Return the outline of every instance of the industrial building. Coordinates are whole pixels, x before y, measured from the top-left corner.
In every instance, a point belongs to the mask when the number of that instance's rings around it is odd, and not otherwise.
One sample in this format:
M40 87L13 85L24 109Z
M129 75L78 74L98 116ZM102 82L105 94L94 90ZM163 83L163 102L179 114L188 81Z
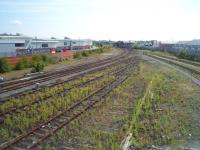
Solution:
M133 45L135 48L146 48L151 49L158 48L160 46L160 42L159 42L155 40L150 40L152 41L135 41Z
M8 35L1 35L0 38L0 56L15 56L16 54L16 50L19 49L25 49L29 48L27 47L29 44L29 40L30 42L31 38L26 36Z
M26 36L20 35L0 35L0 56L8 56L25 55L29 55L37 53L52 53L57 51L72 50L83 50L92 48L93 44L92 40L84 40L80 39L76 40L70 39L44 39L34 38Z

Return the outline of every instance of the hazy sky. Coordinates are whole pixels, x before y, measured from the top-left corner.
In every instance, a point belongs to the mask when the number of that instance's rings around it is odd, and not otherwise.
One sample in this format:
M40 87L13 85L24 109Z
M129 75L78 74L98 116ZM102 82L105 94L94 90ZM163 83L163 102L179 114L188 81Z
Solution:
M164 40L187 40L200 38L200 0L0 0L0 33L14 33L19 32L30 36L49 37L54 36L60 38L66 36L73 38L84 38L112 40L147 40L151 39Z

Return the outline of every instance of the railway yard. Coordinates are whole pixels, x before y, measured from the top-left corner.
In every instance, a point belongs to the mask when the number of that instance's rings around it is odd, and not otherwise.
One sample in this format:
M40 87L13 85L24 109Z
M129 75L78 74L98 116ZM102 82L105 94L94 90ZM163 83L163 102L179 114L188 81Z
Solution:
M117 53L110 55L105 55L101 58L70 65L55 70L47 71L43 73L14 79L0 83L0 149L5 150L48 149L89 149L116 150L121 149L125 150L132 149L196 149L200 148L200 129L199 122L200 118L199 114L200 106L200 63L177 59L167 56L163 56L149 52L145 52L123 49Z

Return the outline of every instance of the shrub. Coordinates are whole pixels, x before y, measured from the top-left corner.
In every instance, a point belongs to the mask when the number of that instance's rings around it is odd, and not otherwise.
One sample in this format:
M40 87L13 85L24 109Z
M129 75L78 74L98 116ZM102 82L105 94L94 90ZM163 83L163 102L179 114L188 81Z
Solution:
M8 63L6 59L2 58L0 58L0 73L5 73L11 71L11 67Z
M41 55L35 54L37 55L33 55L32 57L32 61L33 61L37 62L42 60L42 59Z
M75 53L74 58L79 59L81 58L81 56L80 52L76 52L76 55Z
M89 52L85 51L84 51L81 53L83 57L88 57L89 56Z
M33 73L42 71L44 68L44 64L41 62L37 62L33 64L33 67L31 71Z
M191 54L187 51L184 49L180 49L178 55L177 56L182 59L186 59L194 61L200 61L200 57L196 55L192 54Z
M22 70L24 67L21 61L19 61L15 66L15 70Z
M101 49L97 49L96 52L98 54L100 54L104 52L103 48L99 48Z
M23 59L21 60L16 64L15 69L17 70L21 70L25 68L30 68L31 66L31 62L30 61L26 59Z
M40 55L33 55L32 57L32 61L35 62L43 62L45 64L52 64L56 63L56 59L54 57L47 55L44 54Z
M51 64L55 63L55 59L51 56L47 55L42 54L44 55L41 55L42 61L47 64Z

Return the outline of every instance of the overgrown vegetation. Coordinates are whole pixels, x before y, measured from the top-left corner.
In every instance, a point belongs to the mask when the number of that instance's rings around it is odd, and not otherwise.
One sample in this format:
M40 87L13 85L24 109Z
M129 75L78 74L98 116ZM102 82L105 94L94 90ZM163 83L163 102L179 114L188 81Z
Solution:
M67 82L60 84L56 86L50 87L45 88L40 91L29 94L27 94L18 98L11 98L7 101L1 104L0 107L0 113L3 113L9 110L10 109L16 109L23 106L48 97L53 96L58 96L56 95L63 92L67 89L71 88L72 86L80 84L87 81L88 80L90 80L108 73L109 72L122 67L124 66L122 63L121 65L110 67L98 72L99 73L92 73L84 75L80 78Z
M171 124L170 123L169 117L165 116L162 118L157 118L156 114L156 111L159 111L158 103L160 103L161 99L162 96L166 94L167 90L172 90L172 88L169 84L165 83L167 82L164 77L160 75L156 75L152 80L146 90L146 92L142 98L138 100L134 110L133 117L131 123L132 124L131 131L133 134L132 144L138 149L142 149L147 148L148 144L151 146L150 144L152 143L156 145L167 144L169 143L169 138L163 130L164 129ZM158 120L154 120L156 119L156 117ZM169 132L171 132L170 129Z
M0 73L5 73L11 71L11 67L8 63L6 59L2 58L0 58Z
M85 150L89 149L106 150L121 150L121 143L123 139L126 134L124 131L125 126L123 126L126 121L130 116L132 108L134 105L134 100L131 98L135 97L135 98L139 97L143 90L143 81L140 82L140 77L136 75L137 70L136 72L131 74L129 78L119 86L112 91L109 95L101 100L102 102L98 103L95 108L82 115L80 118L74 121L62 129L53 137L42 146L37 149L64 149L65 146L69 149Z
M34 55L32 56L32 60L27 60L29 59L24 58L18 61L16 65L14 66L10 66L12 65L8 64L7 60L4 58L0 58L0 73L4 73L14 70L21 70L27 68L32 68L31 72L39 72L43 70L45 66L47 66L49 64L55 64L57 59L52 56L43 54L41 55Z
M31 61L26 59L24 59L20 60L17 64L16 63L15 70L21 70L25 68L30 68L32 66Z
M15 66L11 66L7 61L5 58L0 58L0 73L4 73L15 70L22 70L28 68L32 68L31 71L32 72L39 72L43 70L45 66L49 65L50 64L54 64L60 61L55 58L55 57L49 55L43 54L37 54L32 56L32 60L29 60L25 58L18 61L16 65ZM97 54L100 54L106 51L112 49L109 47L102 47L100 48L95 50L91 50L79 52L76 52L76 54L74 56L75 59L81 59L83 57L89 57L92 53L93 55ZM66 60L68 60L67 58Z
M184 49L180 49L177 55L178 57L178 58L192 60L192 61L196 61L200 62L200 56L196 55L190 53Z
M183 49L179 49L175 54L175 50L174 53L164 50L160 50L156 49L157 50L153 49L148 49L134 48L135 49L141 50L148 53L149 52L154 52L152 53L157 54L163 56L167 56L176 58L177 57L181 59L184 59L194 61L200 62L200 56L196 54L190 53L191 52L187 50L182 48Z
M174 149L178 149L183 146L187 146L188 143L190 143L190 138L192 142L199 142L197 138L192 137L199 129L197 121L193 115L196 110L190 108L191 103L193 103L190 98L196 97L195 104L200 101L198 97L199 93L195 92L197 88L192 85L186 78L175 71L156 65L158 67L152 67L152 65L142 64L142 74L145 80L149 83L144 94L137 102L134 108L131 121L127 123L131 126L127 132L132 133L132 145L133 149L151 149L153 148L158 149L162 148L165 149L170 148ZM190 125L193 124L193 126Z
M109 47L104 47L94 50L82 51L76 52L76 54L74 56L75 59L79 59L83 57L88 57L93 54L93 55L96 54L100 54L106 51L112 49Z
M33 63L33 64L31 72L33 73L38 72L39 72L43 70L45 65L44 64L43 62L37 62Z
M42 146L39 149L61 149L65 147L73 149L86 149L115 150L122 149L121 144L128 134L132 133L131 145L132 149L140 150L157 149L185 149L189 145L198 150L200 141L199 124L198 116L200 109L200 98L199 88L190 82L186 77L171 69L156 63L145 63L140 64L140 73L137 75L133 75L119 87L113 90L106 98L105 103L99 103L94 110L82 116L80 119L76 120L64 128Z
M18 99L14 98L0 106L0 112L5 112L9 109L16 108L29 104L35 101L38 101L47 97L54 95L54 96L48 99L48 101L39 101L41 102L35 104L21 112L13 116L12 114L6 116L4 122L0 125L1 129L0 134L0 141L2 142L14 136L22 133L29 129L30 127L39 123L46 120L53 115L67 108L77 101L86 96L93 91L98 88L103 86L108 83L114 79L114 76L110 75L106 75L100 79L82 87L73 88L70 90L65 94L61 96L55 95L58 93L63 92L71 87L76 84L79 84L88 80L93 79L102 75L106 73L110 72L111 69L117 69L115 68L119 66L115 66L112 68L108 68L97 73L88 74L80 79L56 86L52 88L48 88L43 91L21 97Z

